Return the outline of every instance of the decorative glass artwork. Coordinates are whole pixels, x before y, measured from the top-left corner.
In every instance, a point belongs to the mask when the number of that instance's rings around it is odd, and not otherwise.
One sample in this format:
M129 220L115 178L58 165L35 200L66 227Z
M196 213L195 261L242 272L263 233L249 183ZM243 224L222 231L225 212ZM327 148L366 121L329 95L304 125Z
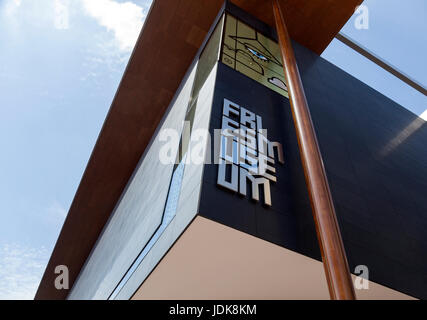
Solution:
M266 86L284 96L288 97L288 93L283 72L283 66L281 60L280 50L278 44L244 23L230 15L226 15L225 27L221 60L223 63Z

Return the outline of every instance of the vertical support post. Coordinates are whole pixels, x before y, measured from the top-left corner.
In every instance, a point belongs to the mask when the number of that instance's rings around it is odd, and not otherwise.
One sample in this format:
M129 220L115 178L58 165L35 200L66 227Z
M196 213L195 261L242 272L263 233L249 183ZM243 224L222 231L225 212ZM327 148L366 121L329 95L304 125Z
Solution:
M331 300L355 300L355 294L347 260L338 224L331 194L319 147L303 87L291 42L280 5L279 0L272 0L276 27L283 63L285 76L287 83L291 105L306 182L308 190L320 248Z

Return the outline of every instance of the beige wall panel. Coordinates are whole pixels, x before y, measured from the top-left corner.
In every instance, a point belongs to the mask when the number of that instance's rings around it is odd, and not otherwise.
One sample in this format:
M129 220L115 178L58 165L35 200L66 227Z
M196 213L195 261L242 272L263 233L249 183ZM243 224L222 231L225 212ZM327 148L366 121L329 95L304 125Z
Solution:
M133 299L329 299L328 291L322 263L315 260L202 217L197 217L135 294ZM359 299L406 299L410 297L370 281L369 290L356 290Z

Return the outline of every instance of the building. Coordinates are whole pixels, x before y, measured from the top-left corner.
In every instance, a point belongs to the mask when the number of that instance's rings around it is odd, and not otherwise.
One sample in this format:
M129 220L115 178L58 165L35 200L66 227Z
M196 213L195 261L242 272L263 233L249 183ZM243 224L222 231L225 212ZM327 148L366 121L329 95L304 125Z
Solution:
M271 5L268 1L223 1L159 0L154 2L99 137L36 295L38 299L328 299L328 281L325 276L289 98ZM355 280L364 283L356 274L369 275L369 289L355 289L359 299L396 299L427 298L427 199L425 192L427 185L427 128L425 121L320 57L322 52L352 14L360 0L323 1L282 1L285 16L325 167L350 270ZM70 290L57 290L54 285L57 265L66 265L69 271Z

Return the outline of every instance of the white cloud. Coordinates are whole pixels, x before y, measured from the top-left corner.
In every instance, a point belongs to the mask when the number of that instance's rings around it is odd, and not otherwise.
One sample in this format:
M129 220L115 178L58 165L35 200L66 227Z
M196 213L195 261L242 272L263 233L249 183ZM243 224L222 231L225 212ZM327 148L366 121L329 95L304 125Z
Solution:
M5 9L5 13L10 16L14 14L19 7L21 6L22 2L22 0L8 0L10 1L6 2Z
M15 244L5 244L0 247L0 300L16 300L33 299L42 276L49 257L49 253L47 249L43 247L37 248L33 248Z
M426 121L427 121L427 109L419 116Z
M66 217L67 213L67 211L59 202L55 201L47 208L47 212L44 216L46 222L60 229Z
M50 254L50 250L43 246L37 247L27 246L14 243L2 243L0 246L0 300L12 300L33 299L48 261ZM61 203L57 201L53 201L50 205L45 208L37 218L40 223L39 228L43 228L49 232L49 236L52 236L52 240L55 240L63 223L65 219L67 211Z
M124 51L131 51L134 46L146 16L146 9L131 2L119 2L112 0L82 0L85 9L88 14L97 20L97 22L108 30L113 32L121 50Z
M61 30L69 29L69 0L54 0L54 24L55 28Z

